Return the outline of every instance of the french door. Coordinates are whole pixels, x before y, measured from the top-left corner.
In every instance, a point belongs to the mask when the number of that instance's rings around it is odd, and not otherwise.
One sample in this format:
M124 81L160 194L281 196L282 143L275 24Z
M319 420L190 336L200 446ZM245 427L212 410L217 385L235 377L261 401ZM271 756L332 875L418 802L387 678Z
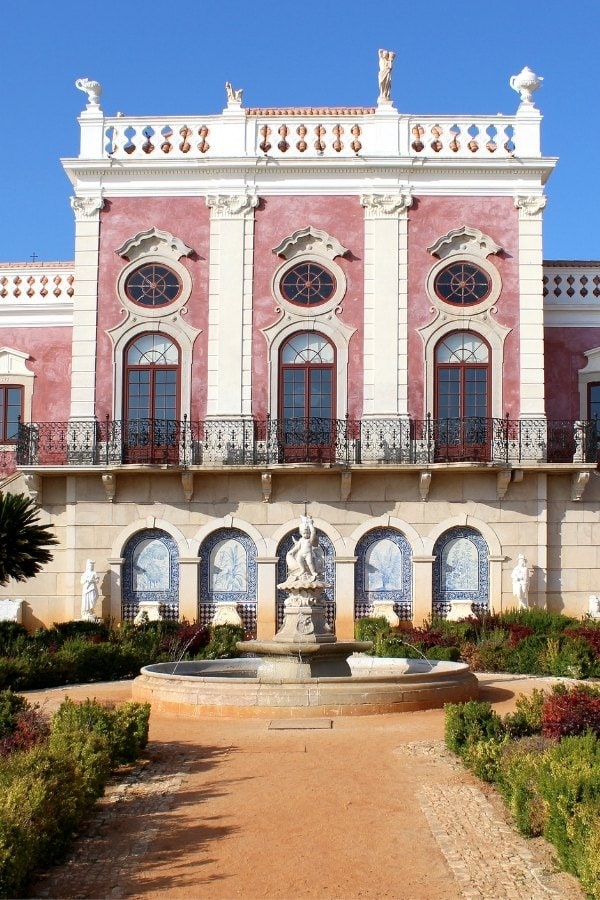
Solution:
M489 347L480 337L469 332L454 332L443 339L436 348L435 439L437 459L488 459L490 454L491 426L489 415Z
M153 333L140 336L130 344L126 352L124 446L125 462L177 462L179 454L179 351L176 345L163 335Z
M335 456L336 429L335 414L335 355L333 346L322 336L314 332L301 332L288 340L282 347L280 362L279 438L285 461L331 461Z

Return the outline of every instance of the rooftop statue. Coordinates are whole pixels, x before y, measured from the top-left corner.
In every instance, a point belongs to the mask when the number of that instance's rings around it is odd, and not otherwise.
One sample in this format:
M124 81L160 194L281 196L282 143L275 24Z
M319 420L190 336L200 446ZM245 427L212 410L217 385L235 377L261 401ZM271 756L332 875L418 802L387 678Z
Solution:
M391 87L393 62L396 54L391 51L383 49L379 49L378 53L379 57L379 71L378 75L379 89L379 93L378 102L391 102Z
M238 89L234 89L229 81L225 82L225 87L227 95L227 100L228 104L232 103L239 104L242 102L243 92L242 88Z
M533 98L533 93L540 88L543 77L537 75L526 65L518 75L513 75L509 80L510 87L520 94L521 103L529 106L534 107Z

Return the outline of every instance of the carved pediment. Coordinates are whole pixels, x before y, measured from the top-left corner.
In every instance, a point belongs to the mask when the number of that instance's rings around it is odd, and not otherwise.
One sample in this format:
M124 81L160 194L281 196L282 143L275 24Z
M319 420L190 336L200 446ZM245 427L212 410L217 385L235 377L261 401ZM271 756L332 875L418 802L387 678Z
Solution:
M0 375L25 376L33 377L33 372L26 367L26 360L30 359L29 354L5 346L0 348Z
M117 248L115 252L120 256L127 259L131 262L144 257L157 255L169 257L177 261L183 256L188 256L194 251L180 239L167 232L154 228L152 228L137 234L125 242L121 247Z
M441 259L463 253L469 253L485 259L488 255L497 253L503 249L495 243L492 238L477 229L468 226L464 226L458 229L454 229L438 239L433 245L427 248L429 253Z
M284 239L277 247L273 248L273 253L288 260L301 254L314 253L327 257L332 260L339 256L344 256L348 251L337 238L333 237L326 232L322 230L309 226L296 231Z

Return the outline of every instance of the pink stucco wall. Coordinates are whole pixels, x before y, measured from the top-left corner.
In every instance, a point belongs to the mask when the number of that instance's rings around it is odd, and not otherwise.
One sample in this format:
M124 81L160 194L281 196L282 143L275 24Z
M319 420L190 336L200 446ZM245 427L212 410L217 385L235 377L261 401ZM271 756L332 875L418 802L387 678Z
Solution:
M186 322L201 331L194 343L192 381L192 405L190 416L192 420L204 419L206 412L206 372L208 309L208 283L210 212L203 197L193 198L120 198L107 201L101 213L98 318L98 350L96 380L96 414L99 419L112 415L113 381L113 349L107 331L117 325L123 318L122 306L117 298L116 285L118 275L128 261L115 254L115 249L139 232L155 227L168 232L179 238L195 252L189 257L182 257L180 262L190 273L192 280L192 293L187 307ZM115 410L115 417L119 417L121 411Z
M549 419L562 419L575 420L580 418L580 403L578 379L578 372L588 363L584 353L600 346L600 328L573 328L551 327L545 329L545 372L546 394L546 411Z
M26 362L26 367L35 374L33 389L31 421L38 422L63 422L68 420L70 411L71 359L72 331L71 327L39 327L33 326L28 328L2 328L1 338L2 346L28 354L30 358Z
M255 416L264 417L268 411L277 416L277 410L269 410L268 391L268 345L261 330L277 321L280 317L271 289L272 275L282 262L272 251L283 239L299 229L310 226L323 230L340 241L350 251L343 257L337 257L335 261L342 269L347 279L347 290L339 312L339 320L357 330L350 340L348 382L348 412L351 417L362 416L363 380L364 212L358 197L337 196L333 197L288 196L262 198L256 213L253 329L252 348L253 382L252 411Z
M434 315L425 288L427 274L438 259L426 251L440 237L452 230L465 226L480 229L503 248L501 253L488 257L489 261L498 268L502 281L502 291L495 316L498 322L512 330L506 339L503 375L502 414L509 414L513 418L519 416L519 294L518 271L518 214L511 197L431 197L414 197L409 213L408 263L409 267L408 349L409 359L409 414L416 418L422 418L427 412L434 413L434 408L425 409L424 369L423 362L424 352L422 339L417 330L432 321ZM476 322L471 328L476 331ZM464 325L468 327L468 316Z

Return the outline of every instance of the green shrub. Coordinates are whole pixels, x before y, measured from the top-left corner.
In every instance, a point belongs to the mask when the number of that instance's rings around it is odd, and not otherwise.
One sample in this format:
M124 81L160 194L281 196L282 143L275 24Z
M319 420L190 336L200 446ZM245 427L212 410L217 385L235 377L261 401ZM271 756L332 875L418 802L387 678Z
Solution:
M507 661L510 655L508 633L498 628L489 632L487 636L478 643L468 642L462 645L460 649L461 657L468 663L472 670L477 671L495 672L506 671Z
M213 628L211 634L210 641L202 650L197 658L202 659L218 659L233 658L240 655L235 644L244 639L244 630L243 626L231 625L220 625Z
M543 656L544 666L548 674L559 677L586 678L590 675L595 661L595 653L593 647L585 640L579 637L560 636L560 637L548 638L546 651Z
M537 781L538 790L548 808L543 834L556 847L561 863L567 871L577 875L577 860L580 854L576 844L576 831L574 824L578 806L582 803L596 803L600 798L600 743L592 733L577 737L566 737L544 753L544 764L538 772Z
M519 831L526 836L538 836L543 833L546 816L546 808L537 786L539 772L544 764L544 752L547 748L547 741L537 736L533 738L524 738L505 745L498 762L497 783Z
M501 741L504 734L502 721L489 702L472 700L465 703L445 705L445 739L447 747L456 754L462 756L467 745L490 739Z
M459 661L461 656L459 647L455 646L441 646L437 647L434 647L427 651L426 655L427 659L433 660L448 661L454 662Z
M571 852L575 870L586 893L594 900L600 900L600 802L598 798L579 802L573 811L573 815L569 828L572 839L572 845Z
M507 714L504 718L503 722L508 735L514 739L542 733L544 702L547 696L543 690L534 689L531 697L522 694L517 697L515 712Z
M504 748L509 740L508 734L501 737L495 736L477 741L467 741L463 748L461 756L463 763L479 778L488 782L495 782L498 778L500 762Z
M150 709L149 704L127 703L119 707L109 704L102 704L89 699L77 704L67 698L54 715L51 726L51 740L60 738L69 741L73 734L98 734L105 740L111 766L134 760L147 743Z
M374 645L374 649L381 639L387 637L391 632L391 625L385 617L364 617L355 621L355 639L359 641L372 641Z
M19 716L29 705L25 698L19 695L15 694L10 690L5 690L0 692L0 739L13 733L18 721Z
M514 673L541 674L547 674L544 654L547 649L547 640L544 634L533 634L526 637L515 646L510 648L506 661L506 671Z
M27 632L23 625L19 623L7 621L2 621L0 624L0 656L8 655L12 653L15 643L20 639L22 640L27 638Z

